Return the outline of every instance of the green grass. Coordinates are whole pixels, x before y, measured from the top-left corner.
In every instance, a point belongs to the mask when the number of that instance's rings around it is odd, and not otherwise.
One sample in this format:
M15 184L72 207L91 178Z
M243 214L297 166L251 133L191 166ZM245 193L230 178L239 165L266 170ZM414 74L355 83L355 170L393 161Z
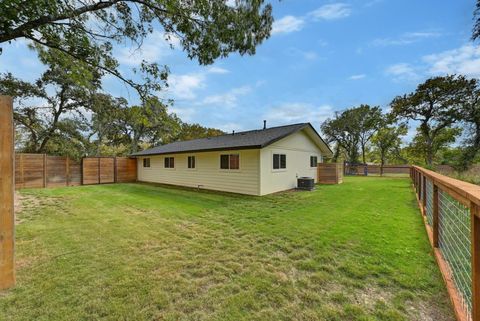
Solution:
M0 320L337 320L454 320L448 297L431 251L408 179L347 177L343 185L319 186L315 192L287 192L259 198L136 184L126 184L29 190L21 191L24 198L17 228L17 287L0 295Z

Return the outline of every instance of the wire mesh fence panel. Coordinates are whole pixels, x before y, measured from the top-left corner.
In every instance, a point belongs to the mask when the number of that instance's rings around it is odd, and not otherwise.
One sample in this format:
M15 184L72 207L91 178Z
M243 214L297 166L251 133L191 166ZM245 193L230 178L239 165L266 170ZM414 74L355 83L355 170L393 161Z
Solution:
M472 290L471 263L470 214L469 209L442 190L439 190L439 246L443 256L449 267L456 287L462 297L462 304L468 315L472 308Z
M426 215L428 224L431 226L433 225L433 184L431 180L427 178L426 181L426 187L425 185L426 191Z

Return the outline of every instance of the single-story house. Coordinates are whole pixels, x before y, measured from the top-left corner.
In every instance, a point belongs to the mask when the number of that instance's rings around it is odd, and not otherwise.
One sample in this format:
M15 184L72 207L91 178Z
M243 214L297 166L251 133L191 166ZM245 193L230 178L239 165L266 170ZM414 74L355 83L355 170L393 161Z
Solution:
M317 179L317 163L322 162L325 157L332 157L332 152L329 147L310 123L303 123L267 128L264 121L263 129L227 134L220 136L176 142L152 148L133 154L138 160L138 181L160 183L253 195L264 195L297 187L297 177L311 177Z

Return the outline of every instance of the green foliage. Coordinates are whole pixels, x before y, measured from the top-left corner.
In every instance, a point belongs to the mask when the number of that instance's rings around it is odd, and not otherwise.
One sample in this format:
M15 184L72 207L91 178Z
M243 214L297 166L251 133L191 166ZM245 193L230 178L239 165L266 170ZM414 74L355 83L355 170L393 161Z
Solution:
M225 134L223 131L213 128L206 128L198 124L193 124L181 123L181 129L179 135L177 135L176 139L181 141L185 140L189 140L199 138L213 137Z
M359 156L359 146L361 149L363 162L365 162L366 147L372 136L381 125L383 119L380 107L372 107L368 105L360 105L359 107L351 108L344 111L335 113L334 119L327 119L322 125L322 131L328 142L336 144L335 153L335 162L338 157L341 149L344 151L346 160L350 162L358 162Z
M392 113L396 118L417 121L419 122L418 134L413 144L421 149L424 153L426 164L432 165L437 151L446 144L451 142L452 134L456 133L458 136L458 131L448 130L454 123L461 120L462 114L461 112L465 97L469 95L474 89L477 81L468 79L463 76L458 76L452 75L450 76L430 78L423 83L417 86L416 91L403 96L397 96L391 103Z
M100 85L100 74L86 65L69 68L73 61L68 56L52 51L40 51L41 58L48 68L37 81L31 83L20 80L7 73L0 76L0 93L13 96L15 101L14 117L16 125L16 141L17 151L69 156L78 159L86 155L126 155L156 144L168 143L183 137L196 138L212 135L217 135L220 131L198 125L185 124L174 114L168 112L169 102L165 103L154 97L146 99L141 106L130 106L124 98L115 98L97 91Z
M390 156L396 157L398 155L395 155L398 151L402 143L401 137L407 134L408 129L406 125L402 124L398 126L385 125L379 129L372 138L372 144L376 151L380 157L380 162L382 166L386 163L387 158Z
M23 135L16 136L22 140L16 143L21 151L36 153L46 153L68 155L76 158L85 153L88 143L82 134L87 128L84 111L91 106L91 97L100 83L100 76L95 70L89 69L84 65L82 67L86 72L80 77L66 68L69 63L68 56L50 51L41 52L42 59L47 65L47 69L34 83L29 83L16 78L11 73L1 74L0 79L0 93L14 97L15 104L14 117L17 130L22 131Z
M120 0L98 1L60 0L9 0L0 2L0 45L5 45L13 40L23 38L30 40L35 48L49 48L69 56L74 62L68 67L75 75L83 72L77 63L82 62L103 74L110 73L134 88L144 97L162 88L168 73L168 67L144 60L133 70L139 77L127 78L119 71L119 64L111 51L115 43L129 43L140 46L145 38L154 31L159 29L164 32L165 42L175 37L190 59L195 59L202 64L210 64L219 57L226 57L229 53L236 52L242 55L255 53L255 47L269 37L273 20L271 4L264 4L264 0L237 0L230 4L223 0L198 0L192 1L170 0ZM133 79L141 77L141 83Z
M0 319L7 321L26 320L198 320L330 320L334 321L397 320L455 320L447 292L434 258L408 179L390 178L345 178L343 185L321 186L309 193L283 193L262 197L255 197L140 184L117 184L20 191L23 209L18 215L16 251L18 268L16 288L0 295Z

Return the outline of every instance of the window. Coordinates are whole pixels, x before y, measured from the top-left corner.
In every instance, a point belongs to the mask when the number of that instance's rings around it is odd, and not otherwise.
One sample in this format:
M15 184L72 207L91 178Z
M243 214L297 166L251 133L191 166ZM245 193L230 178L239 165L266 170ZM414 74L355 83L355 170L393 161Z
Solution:
M273 169L286 169L286 155L284 154L273 154Z
M143 167L150 167L150 158L143 158Z
M195 156L188 156L188 168L190 169L194 169L196 165L195 164Z
M165 157L164 162L164 167L167 168L174 168L174 157Z
M223 169L239 169L239 154L230 154L226 155L220 155L220 168Z
M310 167L317 167L317 156L310 156Z

